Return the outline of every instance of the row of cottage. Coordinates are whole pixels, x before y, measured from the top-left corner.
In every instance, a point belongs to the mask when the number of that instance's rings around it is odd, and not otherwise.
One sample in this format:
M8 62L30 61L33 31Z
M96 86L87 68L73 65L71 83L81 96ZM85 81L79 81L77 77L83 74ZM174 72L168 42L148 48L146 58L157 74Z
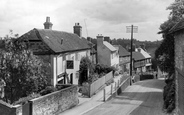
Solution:
M82 28L79 23L75 23L73 28L75 33L71 33L62 31L52 30L52 25L53 25L50 21L50 17L46 17L46 21L44 24L44 29L39 29L35 28L26 33L20 37L29 41L30 47L34 54L39 56L49 65L51 78L50 80L51 84L55 86L58 82L61 83L65 83L78 84L79 74L79 69L80 61L82 57L88 57L93 63L97 63L102 64L109 66L113 66L119 70L123 72L127 71L128 73L130 66L130 53L124 48L120 45L112 45L108 40L104 41L104 37L101 35L97 35L97 48L95 48L95 44L92 43L83 37L82 36ZM151 69L151 56L139 46L133 54L133 62L134 68L137 72L144 71ZM68 79L65 80L64 73L68 73Z

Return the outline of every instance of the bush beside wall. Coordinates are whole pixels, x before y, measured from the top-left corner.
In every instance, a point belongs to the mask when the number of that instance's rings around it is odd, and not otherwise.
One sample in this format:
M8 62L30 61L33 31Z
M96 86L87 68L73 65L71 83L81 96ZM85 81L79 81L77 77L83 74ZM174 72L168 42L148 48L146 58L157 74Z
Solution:
M78 94L77 89L78 91L78 86L74 85L58 85L57 88L61 90L50 93L28 101L27 103L27 101L22 105L16 105L14 106L9 104L5 102L0 100L0 115L22 115L22 113L27 113L24 115L56 115L72 107L76 106L79 102L78 98Z

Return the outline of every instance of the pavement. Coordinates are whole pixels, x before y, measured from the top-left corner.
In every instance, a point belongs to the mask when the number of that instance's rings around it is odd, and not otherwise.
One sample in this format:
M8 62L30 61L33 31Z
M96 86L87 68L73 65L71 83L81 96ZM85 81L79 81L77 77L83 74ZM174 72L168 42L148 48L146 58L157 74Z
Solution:
M104 103L90 111L89 110L86 114L85 112L84 115L165 115L167 114L162 111L163 103L163 88L165 84L164 80L163 78L159 79L161 78L157 79L145 80L143 81L137 82L130 86L129 86L119 95L112 97L113 98L105 103Z
M105 86L105 99L104 96L104 90L102 90L97 93L90 98L82 96L83 95L79 95L79 104L76 106L70 109L65 111L58 115L82 115L98 106L102 104L112 96L111 93L111 86L112 88L112 93L115 93L116 90L114 89L116 89L115 86L117 87L118 86L117 83L118 85L118 80L120 80L123 75L118 75L120 76L115 76L114 78L114 82L110 84L112 85Z

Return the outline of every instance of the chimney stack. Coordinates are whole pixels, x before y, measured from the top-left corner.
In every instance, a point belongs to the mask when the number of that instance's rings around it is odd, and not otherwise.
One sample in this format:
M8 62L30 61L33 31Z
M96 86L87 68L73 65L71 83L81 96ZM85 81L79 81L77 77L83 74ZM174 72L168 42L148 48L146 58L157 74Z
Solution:
M104 41L108 41L107 42L111 43L110 37L106 36L105 38L104 36Z
M75 26L73 26L74 32L74 34L76 34L80 37L82 37L82 28L79 23L75 23Z
M137 52L141 52L141 48L136 49L139 51Z
M46 22L44 24L44 29L51 29L52 31L52 25L53 25L50 21L50 17L46 17Z
M102 46L104 38L102 35L103 34L98 34L97 39L97 46Z

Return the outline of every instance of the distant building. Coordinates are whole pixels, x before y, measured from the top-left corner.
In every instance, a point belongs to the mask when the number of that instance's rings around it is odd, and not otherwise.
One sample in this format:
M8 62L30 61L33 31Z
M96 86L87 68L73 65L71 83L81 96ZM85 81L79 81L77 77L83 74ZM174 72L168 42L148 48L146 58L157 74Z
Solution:
M98 35L97 38L97 57L98 63L103 64L109 66L115 66L113 67L118 68L119 66L119 57L118 50L108 42L106 41L104 41L104 37L102 35Z
M22 38L27 39L29 42L30 47L35 55L41 56L45 63L49 63L51 68L47 71L50 71L51 75L50 80L51 84L55 86L58 82L67 84L68 83L74 84L78 84L79 71L79 67L80 61L82 57L90 57L90 52L91 48L89 45L87 40L81 38L82 30L81 31L82 27L78 24L80 23L76 23L74 27L74 33L63 32L63 31L52 30L52 25L53 25L50 21L50 17L46 17L46 21L44 24L44 29L37 29L35 28L26 33L19 38ZM65 74L66 72L68 76L66 78Z
M133 52L132 55L134 64L133 62L133 65L134 71L139 72L137 73L142 72L146 72L145 63L145 59L143 55L139 52Z
M137 72L144 72L152 70L151 69L151 64L152 66L151 61L151 56L145 51L141 48L137 48L136 47L135 52L133 52L134 67L134 70Z
M145 67L146 71L148 71L152 69L151 55L147 52L145 51L147 50L143 50L146 48L143 49L140 47L135 49L137 50L135 51L139 52L144 56L145 60Z
M122 70L122 72L129 72L130 68L130 53L124 48L120 45L113 45L117 50L118 48L119 56L119 62L120 70Z

